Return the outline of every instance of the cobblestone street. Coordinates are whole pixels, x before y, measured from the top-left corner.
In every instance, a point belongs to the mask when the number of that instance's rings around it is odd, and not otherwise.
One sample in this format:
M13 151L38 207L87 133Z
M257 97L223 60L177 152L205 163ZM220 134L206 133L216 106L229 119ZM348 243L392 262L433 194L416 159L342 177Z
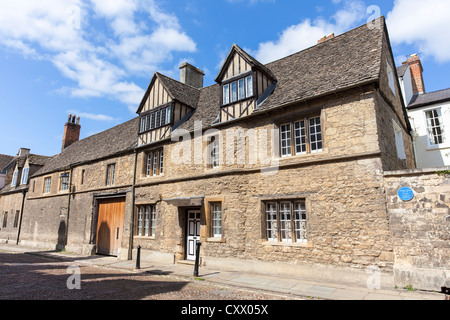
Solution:
M269 300L280 300L287 299L287 296L264 293L215 285L199 280L190 280L168 275L154 275L130 272L93 266L73 265L69 262L57 261L38 256L19 253L0 253L0 300L120 300ZM74 270L79 270L81 289L69 289L67 285L69 280L69 286L75 283L72 279L75 275Z

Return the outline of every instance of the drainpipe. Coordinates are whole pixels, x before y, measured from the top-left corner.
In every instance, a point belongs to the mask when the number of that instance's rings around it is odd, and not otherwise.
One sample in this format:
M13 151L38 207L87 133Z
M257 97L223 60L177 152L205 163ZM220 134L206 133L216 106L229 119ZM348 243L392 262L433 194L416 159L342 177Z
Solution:
M68 242L68 238L69 222L70 208L72 192L72 183L73 167L70 168L69 181L69 185L68 204L66 221L66 226L65 239L64 246L66 246Z
M130 230L129 242L128 253L128 260L132 260L133 239L134 231L134 220L135 212L134 214L135 200L135 189L136 179L137 159L138 153L136 149L134 151L135 154L134 163L133 179L132 186L132 202L131 209Z
M25 190L22 190L22 195L23 195L21 207L20 216L19 225L17 235L16 245L20 244L19 243L20 233L21 231L22 219L24 211L24 206L27 189L23 189Z

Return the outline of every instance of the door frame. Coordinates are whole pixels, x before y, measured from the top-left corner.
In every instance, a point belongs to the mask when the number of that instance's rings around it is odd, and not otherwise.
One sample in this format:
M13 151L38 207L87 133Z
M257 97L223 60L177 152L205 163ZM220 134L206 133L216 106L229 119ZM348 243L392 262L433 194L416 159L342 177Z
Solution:
M127 193L125 192L123 193L109 194L93 195L93 213L92 217L91 228L90 245L94 245L94 254L100 254L97 247L98 241L97 237L99 213L99 202L106 200L110 200L119 198L123 199L125 203L124 216L122 224L121 241L122 243L124 234L123 232L125 229L126 210L127 204L126 198ZM119 245L119 252L121 248L121 242Z
M195 253L196 247L195 245L194 250L194 255L191 255L191 257L189 257L189 226L189 213L192 212L197 212L198 214L198 220L197 224L198 228L197 232L198 234L198 239L193 239L196 240L198 241L196 242L200 242L200 236L201 222L202 212L201 208L186 208L186 212L185 217L186 217L185 230L184 240L185 244L184 248L185 250L185 260L194 261L196 252Z

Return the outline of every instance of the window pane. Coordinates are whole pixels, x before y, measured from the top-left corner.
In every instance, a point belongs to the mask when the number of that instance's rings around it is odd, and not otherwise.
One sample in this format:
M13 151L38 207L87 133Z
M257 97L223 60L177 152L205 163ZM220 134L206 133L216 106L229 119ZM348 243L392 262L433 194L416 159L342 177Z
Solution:
M299 202L295 202L294 205L294 224L296 239L297 242L306 242L307 240L306 218L305 204L304 200Z
M164 126L166 123L166 108L164 108L160 111L161 113L161 126Z
M152 156L153 156L150 152L148 155L147 153L147 158L146 171L146 175L149 176L150 176L152 171L151 172L152 168Z
M144 209L143 207L139 207L138 212L138 233L137 231L138 236L142 236L143 234L143 219Z
M246 79L246 97L250 97L253 96L253 80L252 76L248 76Z
M219 166L219 138L217 137L212 137L211 140L212 140L210 145L211 147L211 164L213 168L218 168Z
M291 203L289 202L285 202L280 204L280 226L281 240L284 242L292 242L292 238L291 217Z
M267 204L266 205L266 231L267 239L270 241L276 241L277 239L277 220L276 203L269 203Z
M142 132L146 131L146 118L148 117L142 117L141 120L140 128L140 132Z
M150 218L150 207L148 206L145 207L144 224L144 234L145 236L149 236Z
M155 152L153 158L153 176L156 176L157 175L158 159L158 152Z
M50 193L51 185L51 177L47 177L49 178L45 178L44 183L44 192L45 194Z
M160 153L160 160L159 169L160 169L159 171L160 175L163 174L163 159L164 155L163 154L163 150L161 150Z
M157 128L161 126L161 113L162 112L159 111L155 112L156 116L155 128Z
M28 180L28 176L29 168L27 167L28 168L24 168L22 173L21 184L21 185L26 184Z
M152 113L151 116L150 125L150 129L155 129L155 113Z
M213 236L216 237L222 237L222 208L221 204L214 204L213 207L213 219L212 223L213 227Z
M156 208L155 206L151 206L151 232L150 234L153 238L155 235L156 219Z
M303 119L302 121L296 122L295 121L294 126L295 150L296 154L302 154L306 153L306 133L305 122Z
M283 157L286 156L291 156L291 131L290 124L286 124L288 125L282 125L280 128L280 134L281 150L281 154Z
M233 102L237 101L237 84L236 82L232 82L231 85L231 102Z
M320 117L316 117L309 120L310 141L311 152L317 152L322 151L322 133L321 128Z
M16 171L18 170L14 171L11 185L12 187L16 187L17 183L18 171Z
M442 121L441 111L440 109L437 109L426 112L427 122L427 126L429 137L429 141L430 145L436 145L445 143L444 128Z
M228 84L226 85L224 85L223 90L223 103L224 105L229 103L230 102L229 93L230 93L229 89L230 89Z
M245 81L244 79L240 79L238 82L238 86L239 100L244 99L246 97L245 94Z
M172 113L171 109L172 109L170 106L166 108L166 124L170 124L171 122L171 111Z

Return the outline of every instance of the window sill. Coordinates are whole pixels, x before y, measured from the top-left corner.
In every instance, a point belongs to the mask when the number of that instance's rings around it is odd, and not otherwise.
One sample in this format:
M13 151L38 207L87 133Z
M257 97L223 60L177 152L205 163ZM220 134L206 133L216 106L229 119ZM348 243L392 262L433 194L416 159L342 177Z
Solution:
M210 237L206 239L206 242L224 243L226 243L226 239L222 237L221 238L217 237Z
M291 247L312 247L312 243L310 242L294 242L296 243L290 242L283 242L267 241L263 241L262 244L266 246L272 246Z
M279 156L278 159L283 161L289 159L296 159L305 158L316 157L321 155L325 155L329 153L327 148L325 148L320 151L308 152L310 153L304 153L292 155Z
M439 150L450 149L450 145L448 144L442 144L440 145L428 146L426 150L427 151L435 151Z
M154 236L135 236L132 238L136 239L145 240L154 240L157 238Z

